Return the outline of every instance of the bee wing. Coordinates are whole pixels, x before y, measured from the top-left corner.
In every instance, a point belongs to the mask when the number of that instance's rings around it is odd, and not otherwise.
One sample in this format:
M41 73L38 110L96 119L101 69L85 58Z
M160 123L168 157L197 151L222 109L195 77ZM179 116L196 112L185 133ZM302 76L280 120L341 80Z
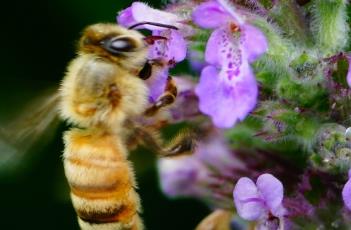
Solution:
M58 115L58 110L59 94L57 93L44 94L40 99L35 101L22 111L22 113L10 122L1 125L0 130L0 170L4 170L12 168L17 164L19 164L25 153L29 151L32 147L40 142L41 143L48 142L54 133L52 129L58 126L59 122ZM49 130L49 132L45 131Z

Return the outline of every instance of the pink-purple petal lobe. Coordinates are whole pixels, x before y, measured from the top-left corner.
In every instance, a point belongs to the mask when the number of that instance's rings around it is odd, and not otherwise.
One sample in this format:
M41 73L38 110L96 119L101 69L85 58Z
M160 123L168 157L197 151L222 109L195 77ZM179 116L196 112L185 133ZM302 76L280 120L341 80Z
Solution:
M170 33L169 39L168 54L167 53L168 60L174 60L175 62L179 62L184 60L186 56L187 48L187 44L181 33L175 30L171 30Z
M198 175L197 169L198 163L190 157L184 157L177 160L164 158L159 161L158 164L161 180L161 187L164 192L170 196L187 195L191 195L194 191L194 185Z
M150 7L146 4L141 2L134 2L131 7L133 17L136 22L154 22L171 25L176 26L180 26L178 25L181 20L177 15L163 11L155 9ZM151 30L166 30L167 28L149 25L145 25L144 28Z
M249 24L244 24L241 28L241 34L240 41L243 47L243 52L245 52L247 58L250 63L255 61L256 60L268 50L268 43L266 38L264 34L257 28Z
M211 117L214 124L220 128L231 128L238 120L243 120L256 105L258 89L257 88L257 84L249 66L247 64L247 69L243 68L243 72L247 74L237 81L225 81L220 79L218 70L213 66L208 66L204 68L201 74L200 81L195 90L195 92L199 98L199 107L201 112Z
M206 46L205 55L205 59L207 63L217 66L221 66L221 59L220 50L226 41L223 41L222 37L224 32L222 27L218 29L214 30L211 35L207 42ZM226 42L229 44L229 41Z
M251 221L260 219L266 212L264 206L263 202L261 198L258 190L254 182L250 178L244 177L239 179L234 188L233 193L234 200L235 206L239 216L247 220Z
M168 76L169 71L168 68L161 68L163 69L155 70L153 71L153 75L148 79L146 81L147 86L148 84L149 90L149 102L151 103L155 103L160 96L164 93L164 91L166 84Z
M259 190L262 197L265 201L266 206L267 206L274 216L281 216L281 212L282 212L281 208L283 199L284 191L282 183L276 178L273 175L269 174L263 174L258 177L256 184L257 184L258 191Z
M347 58L349 66L346 78L347 82L349 87L351 87L351 56L347 56L346 58Z
M347 182L344 186L342 192L342 197L345 205L351 212L351 180L349 177L349 180ZM351 171L350 169L349 173L349 175Z
M166 38L166 40L162 39L155 41L155 43L150 47L148 57L150 60L159 59L164 60L167 62L172 61L176 62L176 63L184 60L186 56L187 48L187 44L180 32L173 30L165 30L163 31L153 31L153 35L156 36L161 36Z
M209 191L202 186L204 184L210 181L211 179L209 172L207 169L199 160L192 156L181 156L183 157L171 158L163 158L158 161L158 167L160 174L160 184L163 191L168 195L173 197L180 196L209 196Z
M211 1L200 4L193 12L192 15L192 19L195 24L203 28L210 29L217 28L226 24L230 21L230 15L215 1Z
M129 27L135 24L136 24L136 22L133 16L132 9L133 8L129 7L119 12L116 19L118 24L125 27Z

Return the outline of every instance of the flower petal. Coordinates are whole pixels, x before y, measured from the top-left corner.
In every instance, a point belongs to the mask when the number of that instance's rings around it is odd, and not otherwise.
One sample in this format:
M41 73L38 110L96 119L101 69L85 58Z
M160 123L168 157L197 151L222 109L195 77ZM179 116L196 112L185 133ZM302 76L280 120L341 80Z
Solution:
M187 45L185 40L181 34L177 31L175 30L171 30L171 33L168 39L168 48L167 59L170 60L174 60L175 62L179 62L184 60L186 56L187 49Z
M188 57L187 59L189 62L191 69L195 71L196 73L200 73L202 69L206 66L206 64L204 60L204 56L203 52L198 51L200 50L189 49Z
M347 58L349 66L347 75L346 79L349 87L351 87L351 56L347 56Z
M213 31L208 41L207 42L205 53L205 61L209 63L216 66L220 66L221 65L219 51L222 41L221 37L222 29L217 29Z
M163 68L159 69L153 68L153 72L152 75L146 82L149 88L149 102L151 103L155 103L158 98L163 94L168 76L168 68Z
M155 22L157 23L162 22L162 24L174 25L175 26L180 26L178 22L182 20L181 18L174 14L154 9L150 7L146 4L141 2L134 2L131 7L132 11L133 18L134 18L136 22ZM151 30L166 30L167 28L160 27L148 25L144 25L144 26L140 28L145 28Z
M235 158L233 152L229 148L228 143L226 143L223 133L216 131L212 131L209 136L205 139L198 142L196 149L195 155L203 162L208 165L212 167L222 174L227 175L232 174L232 169L244 169L244 165L239 159Z
M268 43L264 34L257 28L253 26L248 24L244 24L241 28L242 33L240 38L242 46L247 58L250 63L256 60L263 54L267 51L268 47Z
M162 31L155 31L154 30L153 35L165 37L168 39L166 40L157 40L154 45L153 44L149 50L149 53L148 58L152 60L153 59L162 59L167 61L171 61L172 60L176 62L179 62L185 59L186 56L187 46L186 42L182 35L177 31L173 30L166 30Z
M177 123L185 120L189 120L200 114L198 107L198 99L194 91L195 84L191 78L184 76L179 77L172 77L176 84L178 93L176 101L170 106L168 110L170 113L170 123Z
M273 215L278 216L280 216L282 212L281 208L284 192L283 186L281 182L271 174L262 174L262 175L258 177L256 184L258 189L268 208L269 208Z
M209 63L218 67L222 67L232 69L239 68L245 60L243 53L240 46L240 42L239 33L233 34L228 27L221 27L221 28L214 30L209 39L206 46L205 55L205 60Z
M351 209L351 180L349 179L345 185L342 191L342 197L345 205L350 211Z
M193 11L192 16L193 22L203 28L213 29L224 25L230 21L230 19L231 19L229 15L217 2L213 1L209 1L201 4Z
M256 81L248 64L247 63L243 71L244 76L236 82L225 81L221 81L217 69L213 66L208 66L204 68L201 74L200 81L195 90L196 93L199 98L199 107L202 112L210 116L217 127L224 128L230 128L239 120L243 120L256 105L258 90Z
M258 189L252 180L246 177L244 177L239 179L233 191L234 202L239 216L245 219L250 221L257 220L265 214L264 205L260 202L261 200Z
M119 12L116 19L118 24L125 27L129 27L135 24L136 22L133 16L132 12L132 8L130 7L127 8Z
M172 196L190 196L188 195L197 196L209 196L210 191L206 188L202 187L201 184L206 183L210 179L208 170L195 158L191 156L182 156L184 157L172 158L161 158L158 162L158 167L160 174L160 184L162 189L167 195Z

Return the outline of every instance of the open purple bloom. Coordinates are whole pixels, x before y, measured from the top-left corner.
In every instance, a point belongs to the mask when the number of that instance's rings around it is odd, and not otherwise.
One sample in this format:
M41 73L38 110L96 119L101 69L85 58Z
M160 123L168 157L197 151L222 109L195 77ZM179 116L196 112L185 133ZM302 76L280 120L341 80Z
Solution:
M271 174L263 174L258 177L256 184L250 179L246 177L239 179L233 191L234 201L237 211L240 217L249 221L267 219L270 214L276 217L281 217L285 214L285 210L282 205L283 197L283 186L281 182Z
M170 66L185 59L187 48L187 44L180 30L169 29L167 28L150 25L143 25L138 28L143 28L152 31L152 36L160 36L166 39L158 39L154 41L154 44L150 45L148 56L148 60L156 60L164 65L162 69L157 72L154 80L148 81L148 85L150 86L150 102L154 102L162 93L166 83ZM181 29L183 25L180 22L184 19L175 14L159 10L154 9L141 2L134 2L130 7L120 12L117 18L118 25L119 24L126 27L142 22L152 22L165 24L175 26Z
M179 62L185 59L186 53L186 42L182 35L179 31L157 26L147 25L143 25L138 28L144 28L152 31L154 36L162 36L166 38L166 40L161 39L156 41L155 44L150 47L149 59L164 59L168 61L172 60L176 62ZM162 22L162 24L172 25L178 27L182 27L181 20L182 22L182 18L177 15L171 13L158 10L154 9L150 7L144 3L140 2L134 2L131 6L124 10L120 12L117 18L117 23L123 26L128 27L137 23L144 22L153 22L157 23Z
M345 205L350 211L351 209L351 168L348 173L349 179L346 183L342 191L342 197Z
M202 70L200 81L196 89L196 93L199 98L199 106L201 111L210 116L217 127L226 128L230 128L237 122L242 120L255 108L258 94L258 88L256 80L249 64L257 59L267 50L268 46L266 39L262 32L258 29L246 23L236 16L231 8L225 4L215 1L212 1L201 4L193 13L193 21L201 27L206 28L214 28L206 46L205 59L209 65ZM205 20L210 14L212 20Z

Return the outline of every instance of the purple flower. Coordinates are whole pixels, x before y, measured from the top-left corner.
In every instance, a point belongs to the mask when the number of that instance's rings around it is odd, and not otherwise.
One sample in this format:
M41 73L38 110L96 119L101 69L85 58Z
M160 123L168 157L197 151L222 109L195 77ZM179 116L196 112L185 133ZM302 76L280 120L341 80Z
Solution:
M177 86L177 90L178 92L176 101L170 106L168 110L170 114L169 119L169 123L176 123L181 121L195 119L200 113L198 106L198 99L194 91L195 86L195 82L189 77L185 76L181 76L179 77L173 77L174 80Z
M233 191L234 201L237 211L240 217L247 220L251 221L256 220L262 220L267 219L271 215L275 217L281 217L285 214L285 210L282 205L283 197L283 186L281 182L271 174L263 174L258 177L256 184L250 179L246 177L239 179Z
M161 188L167 195L172 197L179 196L191 196L203 199L212 204L212 206L223 208L232 209L232 192L235 185L231 182L239 177L235 174L235 169L244 170L244 166L240 160L236 159L234 154L229 150L227 144L224 140L224 136L212 127L208 130L203 130L205 138L198 141L198 144L194 154L187 156L160 159L158 165L160 176Z
M194 157L192 156L182 156L184 157L170 158L163 158L159 160L158 165L159 170L160 174L160 182L162 190L168 195L172 197L179 196L204 196L208 195L206 191L201 185L202 182L208 181L208 171L205 166Z
M199 141L197 145L196 152L194 153L198 158L200 160L205 164L209 166L215 170L220 172L222 176L223 175L228 176L232 175L235 169L244 169L245 167L242 161L235 157L233 153L229 148L228 144L225 140L224 134L215 128L206 138Z
M350 211L351 209L351 168L348 173L349 179L346 183L342 191L342 197L345 205Z
M350 55L346 55L346 58L348 62L349 66L347 75L346 79L349 87L351 87L351 57Z
M166 38L166 40L162 39L156 41L154 45L151 45L149 53L149 59L163 59L168 61L172 60L176 62L179 62L185 59L186 53L186 42L182 35L179 31L162 27L155 26L151 25L143 25L138 28L144 28L152 31L154 36L162 36ZM142 22L153 22L157 23L162 22L162 24L172 25L180 28L183 24L179 23L183 20L180 16L170 13L154 9L150 7L144 3L140 2L134 2L131 6L124 10L120 12L117 17L117 21L120 25L128 27L137 23Z
M173 25L178 27L182 25L179 23L183 20L177 15L163 11L151 8L146 4L142 2L134 2L131 6L123 10L118 14L117 19L118 24L123 25L121 26L129 27L139 22L155 22L164 24ZM151 25L144 25L139 28L144 28L148 29L152 31L157 30L167 30L167 28L160 27Z
M162 93L166 83L170 66L177 62L184 60L186 56L187 44L181 32L183 27L186 27L180 22L184 19L175 14L154 9L141 2L134 2L130 7L120 12L117 18L118 24L127 27L140 22L153 22L157 23L162 22L162 24L172 25L177 27L181 30L176 30L150 25L143 25L139 27L152 31L152 35L164 37L166 39L158 39L154 41L154 44L150 45L148 56L148 60L156 60L164 65L160 71L153 77L158 79L151 79L148 83L150 87L150 102L154 102Z
M199 98L199 106L201 111L210 116L217 127L226 128L230 128L237 122L243 119L255 108L258 94L258 87L253 73L249 64L257 59L267 50L268 46L265 36L260 30L246 23L240 18L226 1L212 1L201 4L193 13L193 21L202 28L215 29L212 33L207 44L205 54L205 61L210 64L202 70L200 81L196 89L196 93ZM210 15L211 20L207 20Z
M184 60L186 56L186 42L180 32L179 32L175 30L167 29L169 30L155 30L153 31L153 35L157 36L161 36L167 38L167 40L157 40L154 45L152 45L149 51L149 55L148 55L151 60L154 59L162 59L167 61L180 62Z

